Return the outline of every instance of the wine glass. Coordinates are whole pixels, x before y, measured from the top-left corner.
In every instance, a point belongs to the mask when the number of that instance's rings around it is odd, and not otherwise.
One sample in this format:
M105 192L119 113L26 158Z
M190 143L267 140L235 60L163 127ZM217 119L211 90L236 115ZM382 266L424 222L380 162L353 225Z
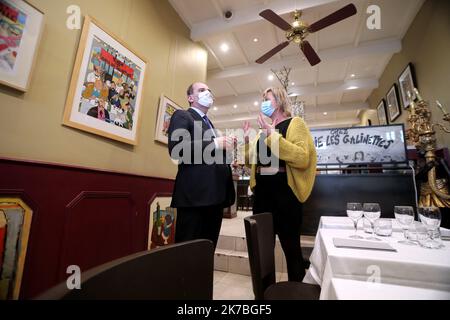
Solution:
M358 235L357 234L357 229L358 221L362 218L363 214L363 210L362 205L361 203L347 203L347 216L353 221L355 229L355 234L351 236L350 237L350 238L357 239L362 239L364 238Z
M416 245L416 243L408 239L406 232L410 227L414 221L414 211L413 207L409 206L395 206L394 208L394 212L395 218L401 226L403 230L403 234L405 239L397 242L403 244L408 245Z
M381 240L375 237L374 229L374 224L375 220L379 219L381 215L381 209L379 204L377 203L364 203L363 208L364 213L364 217L369 220L372 230L372 236L366 239L370 240L381 241Z
M439 229L441 222L441 213L439 208L433 207L422 207L418 209L418 213L420 221L424 224L428 231L430 238L423 242L421 242L421 245L427 248L441 248L441 243L435 239L435 233L439 234Z

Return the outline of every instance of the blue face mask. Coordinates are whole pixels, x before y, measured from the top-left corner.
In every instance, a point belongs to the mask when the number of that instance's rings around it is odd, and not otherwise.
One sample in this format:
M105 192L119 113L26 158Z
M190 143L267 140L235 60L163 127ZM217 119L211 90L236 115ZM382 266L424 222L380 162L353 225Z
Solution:
M275 110L272 106L272 104L270 100L269 100L262 102L261 107L261 112L266 116L270 118L273 114L275 111Z

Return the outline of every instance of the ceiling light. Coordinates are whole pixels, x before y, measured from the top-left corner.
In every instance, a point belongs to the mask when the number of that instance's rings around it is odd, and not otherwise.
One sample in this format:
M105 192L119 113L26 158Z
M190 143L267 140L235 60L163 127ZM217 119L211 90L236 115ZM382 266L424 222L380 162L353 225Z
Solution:
M228 52L229 50L229 45L225 43L223 43L220 47L220 49L224 52Z
M236 104L232 107L235 109L237 109L238 106Z
M257 102L256 100L254 103L254 106L258 106L259 104L258 100Z
M293 82L290 84L293 86L295 86L295 83Z
M274 80L274 76L273 75L269 75L268 78L269 81L273 81Z
M356 75L355 74L351 74L351 78L354 78Z
M300 22L297 20L293 22L293 27L296 28L300 26Z
M214 111L218 111L218 108L216 107L213 108Z
M324 116L328 116L326 115L329 113L325 112L323 114Z
M354 90L360 88L357 86L350 86L346 89L349 90Z
M255 41L255 43L259 41L259 39L258 38L254 38L253 41L254 43Z

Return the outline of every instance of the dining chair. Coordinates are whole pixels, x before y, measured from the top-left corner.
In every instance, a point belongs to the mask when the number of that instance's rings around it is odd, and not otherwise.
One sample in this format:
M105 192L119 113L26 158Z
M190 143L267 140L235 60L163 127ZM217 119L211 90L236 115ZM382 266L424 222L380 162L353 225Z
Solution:
M272 213L263 213L244 218L245 229L252 281L254 295L256 300L315 300L319 299L320 293L320 286L297 282L286 281L282 282L276 282L275 263L275 240L272 217Z
M69 290L65 281L37 297L36 300L212 300L213 294L214 246L210 240L195 240L187 242L161 247L150 251L140 252L105 264L82 273L81 290Z

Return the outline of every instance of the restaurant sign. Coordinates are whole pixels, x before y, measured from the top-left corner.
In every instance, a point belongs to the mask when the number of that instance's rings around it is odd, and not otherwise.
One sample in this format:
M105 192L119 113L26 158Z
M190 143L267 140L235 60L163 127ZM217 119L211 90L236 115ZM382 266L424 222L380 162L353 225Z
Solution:
M388 126L381 126L361 127L311 130L318 157L318 165L340 165L363 164L384 164L403 163L407 162L404 125L392 125Z

